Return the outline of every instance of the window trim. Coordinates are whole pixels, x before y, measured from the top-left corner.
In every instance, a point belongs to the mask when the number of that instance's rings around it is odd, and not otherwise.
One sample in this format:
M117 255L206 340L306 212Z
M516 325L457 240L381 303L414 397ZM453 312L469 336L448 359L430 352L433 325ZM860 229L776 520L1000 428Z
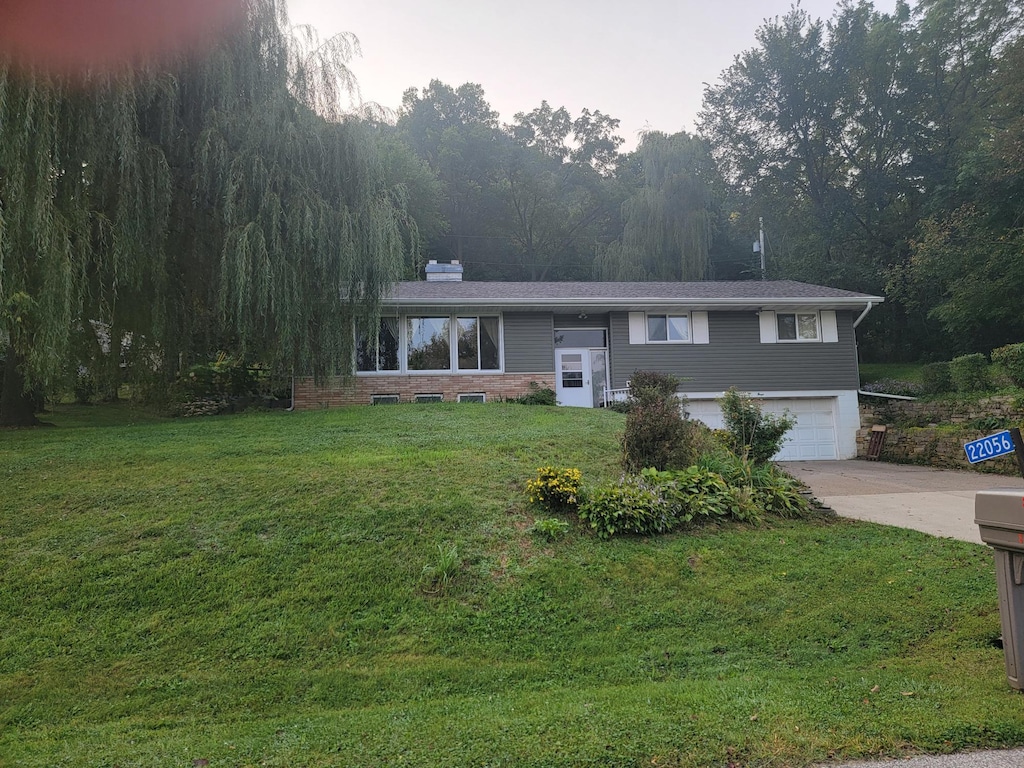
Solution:
M439 375L450 374L456 371L452 366L453 358L457 365L457 353L453 355L453 339L457 341L457 335L453 333L453 321L456 316L450 315L420 313L400 316L400 326L404 337L400 342L400 350L402 354L400 360L400 372L416 375L430 374ZM409 367L410 343L410 324L415 319L439 319L447 322L447 339L449 367L437 369L431 368L413 368Z
M503 337L501 315L460 315L456 314L452 316L451 326L453 331L452 350L452 361L456 364L451 370L466 374L493 373L503 371L502 339ZM462 368L460 364L460 357L458 348L460 337L460 320L471 319L475 320L477 368ZM481 366L482 360L481 343L482 327L481 318L492 318L497 319L497 336L495 340L497 347L497 366L493 368L485 368Z
M394 369L386 369L376 368L372 370L362 370L358 369L359 361L359 347L360 337L358 324L354 324L353 329L354 342L352 351L353 371L357 376L376 375L394 375L402 373L403 363L402 353L404 332L402 325L402 316L395 314L381 314L379 323L388 318L394 318L397 324L397 357L398 367ZM379 364L379 327L378 329L378 348L374 357L375 361Z
M658 345L666 344L670 345L693 344L693 326L691 312L644 312L644 330L645 340L647 344ZM669 318L686 318L687 335L686 339L669 339ZM665 318L666 324L666 340L655 340L650 338L650 330L649 319L652 317L661 317Z
M821 316L820 311L803 311L783 312L775 311L775 329L776 343L785 344L818 343L823 341ZM815 328L816 334L815 338L801 338L799 335L799 326L797 318L802 315L807 315L815 317ZM785 315L793 315L797 337L793 339L784 339L780 337L779 330L779 318Z

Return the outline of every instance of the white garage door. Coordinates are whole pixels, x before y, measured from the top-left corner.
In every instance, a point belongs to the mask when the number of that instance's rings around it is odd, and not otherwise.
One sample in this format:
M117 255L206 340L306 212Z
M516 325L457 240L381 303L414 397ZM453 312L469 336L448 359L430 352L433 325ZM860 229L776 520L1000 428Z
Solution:
M773 458L777 460L835 460L838 456L835 422L835 398L810 398L806 399L760 400L762 410L769 413L780 414L787 410L796 420L796 425L787 435L781 451ZM690 400L687 405L687 410L691 418L697 419L716 429L725 428L718 402Z

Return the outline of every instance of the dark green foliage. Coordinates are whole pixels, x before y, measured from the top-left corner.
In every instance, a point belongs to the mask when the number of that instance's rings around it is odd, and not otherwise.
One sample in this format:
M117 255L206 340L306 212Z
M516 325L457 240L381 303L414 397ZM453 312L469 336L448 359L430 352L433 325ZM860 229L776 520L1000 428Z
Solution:
M194 399L216 396L238 397L256 394L258 387L257 371L244 363L241 359L229 355L223 354L213 361L191 366L179 381L177 387L179 392L189 398Z
M653 371L635 371L630 380L630 390L629 399L636 404L645 404L651 402L660 402L669 400L675 397L680 383L679 378L671 375Z
M632 376L625 431L622 438L623 464L627 472L639 472L642 468L652 467L659 470L689 465L692 451L691 440L695 427L683 414L685 400L675 393L680 382L676 377L651 371L637 371Z
M771 464L756 465L743 458L719 450L702 458L699 464L680 469L660 471L650 468L590 491L578 514L603 538L624 534L652 535L714 522L758 522L764 514L780 517L801 517L809 514L810 508L798 482Z
M923 392L926 394L941 394L952 391L953 385L950 369L950 363L943 361L928 364L922 368L920 373Z
M5 387L20 389L0 399L0 423L12 423L11 400L34 386L54 387L81 363L87 365L102 393L116 391L124 361L139 375L169 381L189 362L206 360L212 350L221 349L322 378L350 366L353 316L377 317L380 296L400 275L419 241L403 179L391 166L400 155L377 142L379 130L340 114L341 97L355 86L346 64L359 46L350 35L319 42L310 30L292 30L281 0L244 0L242 22L214 40L202 56L183 56L137 71L72 79L13 66L0 55L0 200L4 201L0 243L0 336L12 345L18 381L8 376ZM97 328L102 328L110 352L96 351ZM130 355L116 348L131 338Z
M702 139L684 132L671 135L651 131L644 134L633 156L632 166L638 169L638 185L622 205L622 235L610 245L600 248L594 263L595 274L602 280L701 280L707 278L714 232L720 213L716 208L711 182L713 163L707 143Z
M530 112L518 113L505 124L488 104L482 86L469 82L455 88L434 79L426 88L406 90L397 123L398 133L441 180L441 212L448 226L436 230L426 246L432 255L454 256L467 265L467 276L474 279L535 280L586 278L595 246L616 236L606 231L617 224L615 215L623 197L622 186L611 177L620 160L617 150L623 140L616 135L618 121L595 110L583 109L575 119L564 108L552 108L546 101Z
M509 399L510 402L526 405L536 405L553 406L557 404L556 395L553 389L546 387L542 387L536 382L530 382L528 386L528 391L523 395Z
M985 391L991 389L991 381L989 373L989 363L985 356L979 352L954 358L949 364L951 380L956 391L961 392Z
M579 517L594 529L600 538L607 539L614 535L646 535L663 533L670 530L674 522L669 503L663 498L657 486L653 486L640 476L628 475L618 481L593 489L579 509Z
M1024 343L1015 343L992 350L991 355L993 363L999 364L1015 386L1024 388Z
M614 412L624 414L628 414L631 409L631 403L627 400L617 400L606 403L605 408Z
M729 484L721 475L702 466L694 465L684 469L668 471L645 470L640 474L651 483L656 485L669 506L672 519L677 526L727 519L750 521L758 519L758 512L748 488Z
M964 425L968 428L984 432L993 432L997 430L1002 430L1015 425L1007 419L996 416L988 416L974 419L968 422Z
M807 499L802 493L803 488L799 482L770 462L757 464L728 450L714 449L701 454L698 460L700 466L721 475L731 486L749 488L751 492L751 498L757 508L767 514L783 517L806 517L811 510Z
M729 389L720 402L728 433L731 450L738 455L746 456L755 464L767 462L780 450L785 434L795 425L795 420L787 414L782 416L762 413L761 408L747 396L738 392L734 387Z
M668 400L632 404L626 418L626 425L622 440L623 462L625 469L630 472L636 472L647 467L662 469L675 465L681 442L683 430L683 421L678 404Z

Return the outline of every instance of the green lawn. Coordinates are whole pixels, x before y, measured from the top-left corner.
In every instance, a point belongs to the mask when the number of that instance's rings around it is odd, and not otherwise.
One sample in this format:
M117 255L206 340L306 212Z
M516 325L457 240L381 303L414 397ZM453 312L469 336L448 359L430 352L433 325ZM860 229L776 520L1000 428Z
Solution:
M925 364L921 363L861 363L859 367L862 385L885 379L890 379L917 383L921 383L921 370Z
M600 541L579 527L553 545L532 536L523 485L540 464L579 465L589 483L616 478L622 416L609 412L493 404L440 404L168 421L117 410L64 408L50 418L58 427L0 434L0 766L269 766L801 766L819 760L1024 744L1024 698L1005 686L992 558L986 547L842 520L779 521L758 529L738 525L652 539ZM430 594L422 569L438 562L438 545L457 547L461 564L446 594Z

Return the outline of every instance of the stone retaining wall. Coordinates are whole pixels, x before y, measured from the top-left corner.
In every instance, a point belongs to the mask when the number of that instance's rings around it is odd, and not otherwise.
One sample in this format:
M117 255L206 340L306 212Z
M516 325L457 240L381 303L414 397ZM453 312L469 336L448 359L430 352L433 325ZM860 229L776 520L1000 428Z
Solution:
M1016 397L1008 395L997 395L969 403L961 403L949 401L928 402L893 400L861 396L860 403L862 425L885 424L894 424L923 427L933 424L961 424L992 418L1024 423L1024 403Z
M1002 457L972 465L967 460L963 447L965 443L1012 426L1024 426L1024 404L1014 397L1002 395L986 398L973 403L898 401L884 401L880 398L862 397L860 407L862 428L857 435L858 458L866 457L872 425L884 423L888 427L881 460L896 463L907 463L1018 476L1019 470L1014 456Z

